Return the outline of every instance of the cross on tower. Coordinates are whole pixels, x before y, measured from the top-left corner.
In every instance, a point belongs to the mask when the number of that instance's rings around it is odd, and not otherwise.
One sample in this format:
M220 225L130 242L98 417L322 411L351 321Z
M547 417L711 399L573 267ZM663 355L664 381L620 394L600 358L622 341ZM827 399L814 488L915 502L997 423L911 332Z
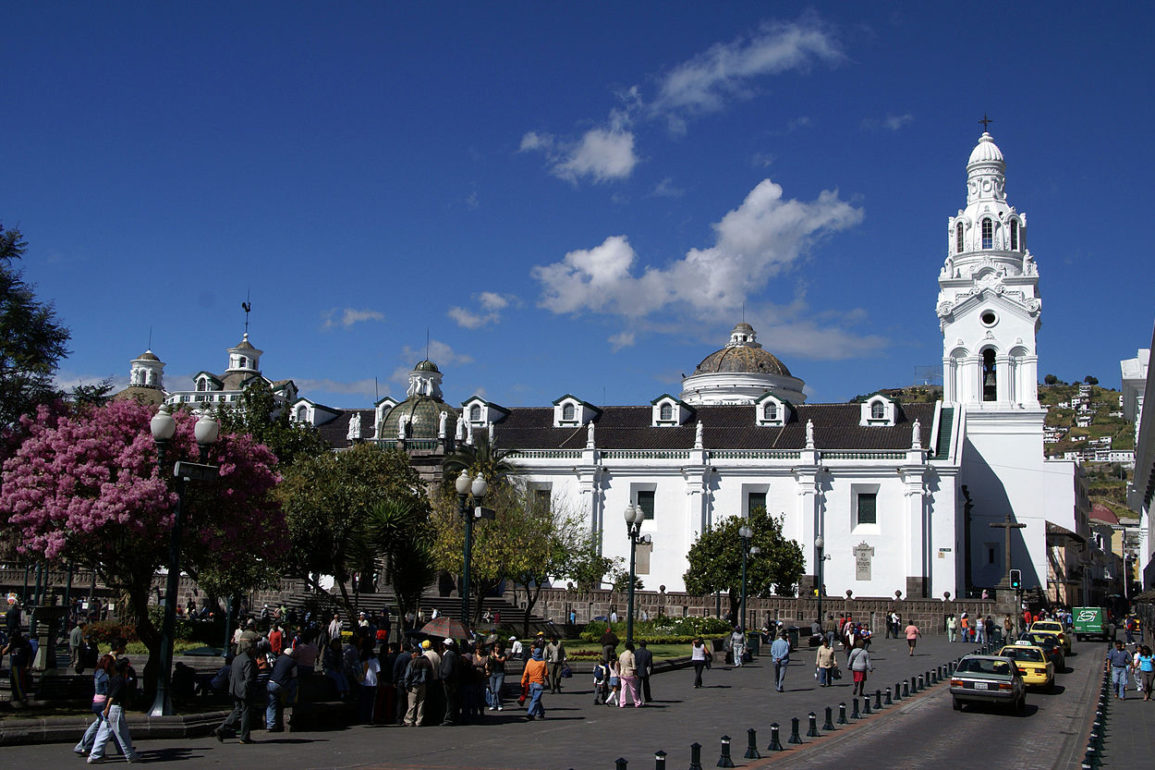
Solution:
M988 133L989 123L994 121L988 118L984 111L984 115L983 120L977 121L984 126L984 133Z
M1000 582L999 586L1009 587L1009 571L1011 568L1011 534L1013 529L1025 528L1026 524L1013 522L1009 512L1005 517L1004 521L989 523L989 527L1003 529L1005 534L1005 542L1004 573L1003 578Z

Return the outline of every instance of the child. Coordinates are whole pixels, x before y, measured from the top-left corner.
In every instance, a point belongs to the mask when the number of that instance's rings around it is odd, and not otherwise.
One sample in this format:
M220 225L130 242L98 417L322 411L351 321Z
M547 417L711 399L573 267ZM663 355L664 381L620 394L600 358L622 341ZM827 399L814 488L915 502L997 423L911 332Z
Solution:
M595 666L593 670L594 690L594 705L600 705L606 703L608 696L608 676L609 672L607 666L606 660L603 656Z
M619 666L617 660L611 660L608 665L609 669L609 678L610 694L606 701L606 705L613 706L618 706L621 694L621 683L619 673Z

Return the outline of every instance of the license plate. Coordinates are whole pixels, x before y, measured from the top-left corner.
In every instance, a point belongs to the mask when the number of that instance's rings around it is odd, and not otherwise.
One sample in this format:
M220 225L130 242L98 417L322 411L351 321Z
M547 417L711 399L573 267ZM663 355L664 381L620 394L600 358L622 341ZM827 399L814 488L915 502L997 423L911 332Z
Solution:
M988 684L984 682L975 682L974 685L974 689L979 690L988 690Z

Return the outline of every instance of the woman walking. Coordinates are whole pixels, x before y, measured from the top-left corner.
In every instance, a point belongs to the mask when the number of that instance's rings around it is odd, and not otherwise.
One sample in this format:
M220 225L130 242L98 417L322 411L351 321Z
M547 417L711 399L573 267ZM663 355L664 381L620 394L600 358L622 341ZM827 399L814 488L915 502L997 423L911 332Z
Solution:
M129 668L128 658L120 657L113 664L113 673L109 680L109 690L102 714L103 719L98 730L87 763L92 764L102 763L104 748L112 737L129 763L135 763L141 761L133 746L131 736L123 716L122 700L128 695L127 673Z
M634 652L635 648L632 642L627 642L624 650L619 659L619 674L621 681L621 692L618 705L620 709L625 707L625 696L627 692L630 694L631 700L635 708L641 707L642 703L639 696L636 658Z
M854 682L853 695L864 695L868 671L872 673L873 667L868 652L859 640L848 658L848 666L852 673Z
M1152 687L1155 686L1155 657L1152 653L1152 649L1146 645L1142 645L1135 657L1135 665L1137 672L1137 677L1142 682L1143 698L1144 701L1150 701Z
M917 626L912 621L905 627L905 635L907 640L909 651L908 655L913 656L917 642L921 635L921 633Z
M496 711L503 711L502 693L506 671L505 668L508 658L503 645L500 641L495 644L493 652L488 656L487 669L489 678L488 685L491 701L490 709Z
M529 703L527 709L527 720L544 719L545 713L541 698L547 682L547 664L543 659L542 650L536 646L532 651L532 658L526 662L521 681L523 688L528 687L529 695Z
M91 707L96 719L87 729L79 743L72 750L79 756L86 756L92 748L97 734L104 720L104 711L108 698L111 671L115 660L110 654L106 654L98 662L93 674L94 694Z
M819 684L823 687L828 687L833 685L834 674L837 667L836 657L835 652L831 646L828 639L823 638L822 642L817 650L816 659L816 667L818 672Z
M707 667L707 657L708 653L701 637L697 637L692 641L691 656L691 661L695 671L694 688L702 688L702 670Z

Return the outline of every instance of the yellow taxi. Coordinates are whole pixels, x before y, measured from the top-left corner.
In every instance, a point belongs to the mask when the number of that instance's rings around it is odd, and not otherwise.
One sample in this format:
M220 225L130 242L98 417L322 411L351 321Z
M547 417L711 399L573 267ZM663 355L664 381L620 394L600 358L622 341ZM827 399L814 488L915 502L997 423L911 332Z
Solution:
M1055 621L1036 621L1029 627L1031 632L1055 634L1062 645L1066 655L1069 655L1071 651L1071 643L1070 636L1066 633L1062 623Z
M1013 659L1026 685L1031 686L1037 686L1049 689L1054 687L1054 665L1048 658L1044 650L1028 641L1022 640L1013 644L1005 646L996 653L998 656Z

